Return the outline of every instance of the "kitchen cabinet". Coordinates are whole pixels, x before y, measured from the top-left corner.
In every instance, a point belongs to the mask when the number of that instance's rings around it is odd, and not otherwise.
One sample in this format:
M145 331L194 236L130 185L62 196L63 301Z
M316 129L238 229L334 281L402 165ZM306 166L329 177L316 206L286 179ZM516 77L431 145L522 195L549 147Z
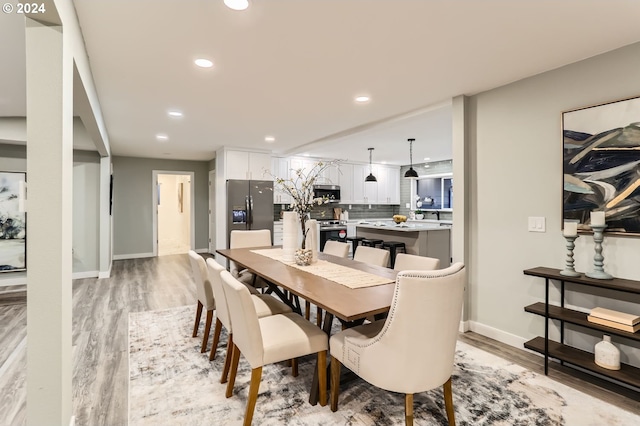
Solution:
M274 157L272 160L272 171L273 175L277 178L288 179L290 178L290 166L289 159L285 158ZM274 183L274 204L291 204L292 200L290 195L285 191L283 190L281 185Z
M374 173L378 181L377 204L399 204L400 196L400 169L386 166L377 166L377 174Z
M274 223L273 231L274 229L273 237L274 245L282 245L283 237L283 223L279 221L275 222Z
M254 180L272 180L272 176L264 172L271 172L272 161L270 153L261 153L245 151L237 151L229 150L225 152L225 173L227 179Z
M353 166L353 204L378 204L378 182L365 182L366 177L369 175L370 171L369 165L355 164ZM377 167L375 164L372 169L373 174L376 175L377 171Z
M338 184L341 190L341 204L355 204L353 193L353 177L354 169L353 164L341 163L338 175Z

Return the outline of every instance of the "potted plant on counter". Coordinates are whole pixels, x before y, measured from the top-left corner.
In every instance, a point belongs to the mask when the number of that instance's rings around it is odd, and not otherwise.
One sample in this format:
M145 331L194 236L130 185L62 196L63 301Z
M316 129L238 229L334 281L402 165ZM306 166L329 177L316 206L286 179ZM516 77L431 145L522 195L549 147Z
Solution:
M420 220L424 219L424 215L422 210L415 210L415 216L416 220Z

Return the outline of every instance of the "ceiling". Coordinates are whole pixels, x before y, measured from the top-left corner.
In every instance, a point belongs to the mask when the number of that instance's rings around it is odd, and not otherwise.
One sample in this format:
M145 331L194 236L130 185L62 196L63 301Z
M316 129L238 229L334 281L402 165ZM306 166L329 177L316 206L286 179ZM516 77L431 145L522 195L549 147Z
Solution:
M220 146L273 150L276 154L303 154L368 162L368 147L374 147L374 161L408 165L407 137L415 137L414 160L430 157L433 161L451 157L451 97L463 94L471 95L639 41L640 2L629 0L455 0L251 0L247 11L233 11L224 6L222 0L114 0L108 1L74 0L113 153L118 155L210 161ZM25 116L24 21L18 15L0 15L0 38L13 42L0 44L0 116ZM192 61L199 57L211 58L215 65L209 69L197 68ZM369 103L357 104L353 99L362 93L371 96ZM178 119L167 116L169 109L180 109L185 115ZM159 143L154 135L164 133L170 140ZM276 137L275 143L265 143L267 134Z

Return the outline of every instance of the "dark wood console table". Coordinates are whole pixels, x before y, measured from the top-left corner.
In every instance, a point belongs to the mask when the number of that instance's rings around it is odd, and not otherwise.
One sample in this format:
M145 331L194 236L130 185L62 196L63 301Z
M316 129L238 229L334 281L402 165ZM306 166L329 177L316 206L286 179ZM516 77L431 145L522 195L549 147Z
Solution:
M595 330L608 334L620 336L633 341L640 342L640 332L632 333L588 322L587 313L565 308L565 284L568 283L594 287L626 293L640 294L640 281L621 279L602 280L589 278L583 274L577 277L569 277L560 274L560 270L546 267L538 267L524 270L524 274L545 279L545 303L535 303L524 308L527 312L545 317L545 326L544 337L537 337L525 343L525 348L544 354L544 371L547 376L549 357L555 358L564 363L582 368L640 389L640 368L621 363L621 370L608 370L595 364L593 354L564 344L565 330L565 323L568 323ZM559 281L561 294L560 306L550 305L549 300L549 294L550 280ZM556 342L549 339L549 320L560 320L560 342Z

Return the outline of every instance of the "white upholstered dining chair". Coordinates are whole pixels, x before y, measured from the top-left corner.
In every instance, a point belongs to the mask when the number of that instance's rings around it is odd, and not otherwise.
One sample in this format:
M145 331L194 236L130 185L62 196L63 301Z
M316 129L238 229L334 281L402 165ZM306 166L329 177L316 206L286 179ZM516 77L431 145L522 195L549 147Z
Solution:
M323 254L324 253L332 255L339 257L346 258L348 255L349 250L349 246L347 243L343 243L338 241L332 241L330 240L326 242L323 250Z
M402 253L398 253L395 261L394 270L400 271L407 270L432 270L439 269L440 265L440 259L423 256L420 256Z
M390 256L389 251L381 249L365 246L359 246L354 256L354 260L366 263L377 266L387 267L388 265Z
M196 286L198 300L197 305L195 322L192 337L196 337L200 323L203 307L207 313L204 333L201 350L201 353L205 352L210 332L211 325L213 317L213 312L216 307L215 300L209 280L204 258L191 249L188 253L193 276ZM214 333L214 344L216 346L220 331L217 327Z
M456 343L461 316L466 279L463 263L456 263L448 268L434 271L402 271L398 275L390 312L387 319L341 331L330 338L331 368L331 410L336 411L338 406L340 367L344 365L365 380L373 385L386 390L405 394L405 418L408 425L413 425L413 394L430 390L443 385L446 411L450 426L455 424L451 385Z
M237 248L259 247L272 246L271 235L271 231L267 229L263 229L259 230L233 230L230 234L230 243L229 247L232 249ZM232 275L239 280L258 288L266 286L266 282L238 265L234 261L230 261L230 271Z
M228 336L227 349L223 371L220 382L224 384L227 380L231 359L231 350L233 343L233 332L230 314L220 274L226 270L213 259L209 258L206 263L208 271L209 280L215 297L217 301L216 318L216 331L219 326L224 326L227 331ZM262 317L284 313L291 313L292 309L287 305L269 295L255 294L251 294L251 300L254 304L254 308L258 317ZM209 360L214 360L218 341L219 340L215 340L210 353ZM247 286L249 290L252 287Z
M264 365L270 364L311 354L317 353L318 361L318 380L320 392L320 405L326 405L326 358L328 346L327 336L321 329L307 321L299 315L293 313L281 314L258 318L248 289L226 271L220 273L233 329L233 354L226 394L227 399L232 396L240 354L244 355L252 369L251 378L244 422L245 426L251 424Z

